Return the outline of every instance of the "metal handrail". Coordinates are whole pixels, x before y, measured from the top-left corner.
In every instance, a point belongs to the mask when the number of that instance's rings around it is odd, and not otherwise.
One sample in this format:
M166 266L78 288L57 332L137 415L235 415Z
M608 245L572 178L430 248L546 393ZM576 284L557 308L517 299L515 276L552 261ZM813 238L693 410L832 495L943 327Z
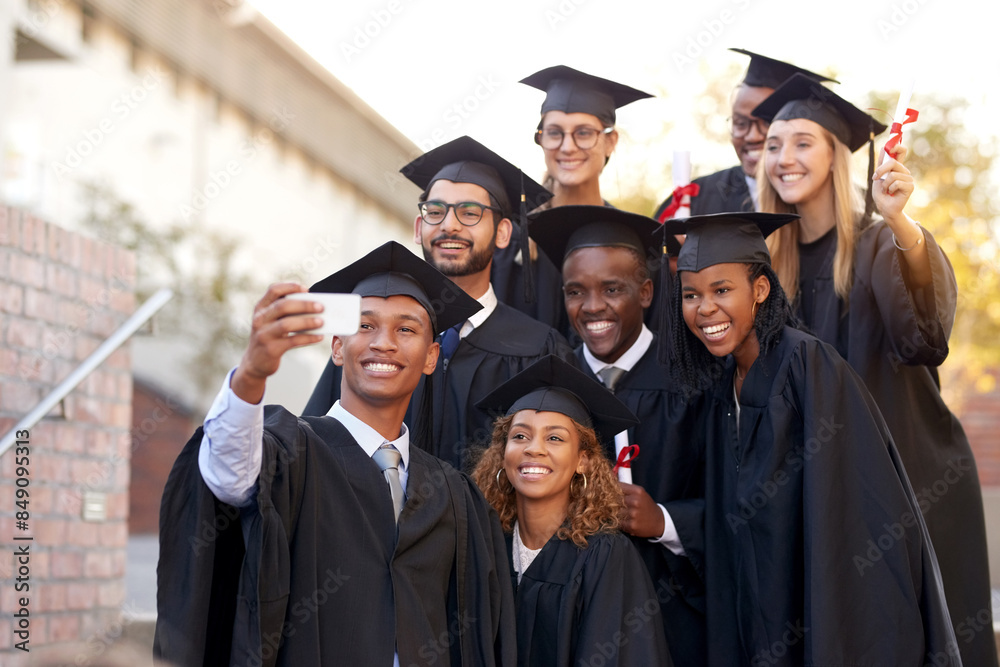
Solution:
M21 430L29 430L53 408L61 402L70 392L124 343L147 321L174 296L172 290L163 288L150 297L138 310L110 336L22 419L0 440L0 457L16 442L16 433Z

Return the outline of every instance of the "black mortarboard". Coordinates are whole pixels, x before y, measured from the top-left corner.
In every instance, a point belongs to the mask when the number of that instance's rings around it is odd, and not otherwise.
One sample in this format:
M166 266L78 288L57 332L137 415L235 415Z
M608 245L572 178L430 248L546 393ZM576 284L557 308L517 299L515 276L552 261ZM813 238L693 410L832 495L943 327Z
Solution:
M661 244L652 234L660 225L651 218L606 206L578 205L568 205L545 210L532 215L529 230L530 235L556 266L561 266L566 256L574 250L587 247L623 247L635 249L642 257L658 257Z
M376 296L385 298L400 295L410 296L420 303L429 313L435 335L467 319L481 309L482 305L427 262L396 242L390 241L351 264L311 286L309 292L355 293L364 296Z
M686 234L686 240L678 255L677 271L699 271L707 267L722 263L770 263L770 255L764 239L778 228L800 217L794 214L776 214L753 212L733 212L670 219L663 223L661 232L667 235Z
M616 119L616 109L635 101L654 96L643 91L606 79L587 74L566 66L555 66L538 71L519 82L547 92L541 108L541 116L552 109L568 113L587 113L595 116L607 127L614 126Z
M796 74L783 83L767 98L752 111L753 115L769 122L781 120L804 119L812 120L832 133L853 152L868 142L871 137L884 131L886 126L878 122L868 114L821 85L801 74Z
M504 217L513 218L524 192L527 210L537 208L553 197L552 193L522 173L520 169L477 141L467 136L462 136L425 153L400 169L403 175L425 191L437 180L445 180L462 183L471 183L482 187L496 199L504 213Z
M594 429L602 443L613 442L615 435L638 423L638 419L625 405L600 383L560 358L551 354L542 358L495 389L475 405L480 408L509 416L523 409L557 412L563 414L586 426Z
M750 61L742 83L748 86L772 88L776 88L795 74L801 74L816 82L826 82L840 83L833 79L810 71L792 64L748 51L744 49L730 48L729 50L748 56Z

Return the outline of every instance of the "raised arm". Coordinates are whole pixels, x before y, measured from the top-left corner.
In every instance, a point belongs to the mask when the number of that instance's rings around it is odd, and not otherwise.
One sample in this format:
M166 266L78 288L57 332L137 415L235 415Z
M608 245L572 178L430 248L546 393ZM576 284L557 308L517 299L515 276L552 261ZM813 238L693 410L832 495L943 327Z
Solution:
M263 396L267 378L278 370L282 355L290 349L322 341L322 335L296 333L320 325L314 314L322 310L318 303L281 299L286 294L306 291L301 285L290 283L272 284L264 297L256 304L248 346L238 367L231 372L206 417L203 436L199 452L199 468L205 483L219 500L235 506L245 506L252 501L261 464L261 444L263 432Z

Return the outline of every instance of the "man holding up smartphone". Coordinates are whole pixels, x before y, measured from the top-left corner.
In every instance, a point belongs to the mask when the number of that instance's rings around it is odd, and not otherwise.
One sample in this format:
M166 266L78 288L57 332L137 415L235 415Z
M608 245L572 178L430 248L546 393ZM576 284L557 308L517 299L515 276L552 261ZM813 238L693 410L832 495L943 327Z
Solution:
M440 352L435 334L477 312L481 306L431 266L392 241L312 287L315 292L353 292L361 296L361 322L356 334L333 337L332 358L343 371L341 397L327 416L298 418L280 406L261 406L267 380L288 350L321 341L322 336L307 332L320 324L320 305L281 297L304 290L294 283L273 284L255 308L249 345L239 365L231 372L204 422L178 458L163 495L155 655L177 664L221 664L512 665L515 661L513 605L504 541L498 519L470 479L442 461L410 445L410 434L402 419L420 377L433 372Z

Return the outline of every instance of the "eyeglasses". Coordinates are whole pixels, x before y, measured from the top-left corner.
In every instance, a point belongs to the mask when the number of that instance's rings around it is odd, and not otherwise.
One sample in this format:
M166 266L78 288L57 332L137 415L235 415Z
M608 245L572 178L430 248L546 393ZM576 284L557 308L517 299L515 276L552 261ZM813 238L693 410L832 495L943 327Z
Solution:
M769 123L759 118L753 118L740 115L734 115L729 118L731 136L739 138L749 134L751 127L755 127L757 131L762 135L766 135L769 125Z
M462 202L451 204L440 201L426 201L418 204L421 219L429 225L440 225L447 216L449 209L453 209L456 219L464 226L471 227L479 223L486 209L501 213L500 209L475 202Z
M589 150L595 146L599 136L611 133L615 129L611 126L600 130L585 126L574 129L571 134L574 144L581 150ZM554 150L559 148L563 143L566 132L556 126L551 126L536 131L534 138L536 144L547 150Z

